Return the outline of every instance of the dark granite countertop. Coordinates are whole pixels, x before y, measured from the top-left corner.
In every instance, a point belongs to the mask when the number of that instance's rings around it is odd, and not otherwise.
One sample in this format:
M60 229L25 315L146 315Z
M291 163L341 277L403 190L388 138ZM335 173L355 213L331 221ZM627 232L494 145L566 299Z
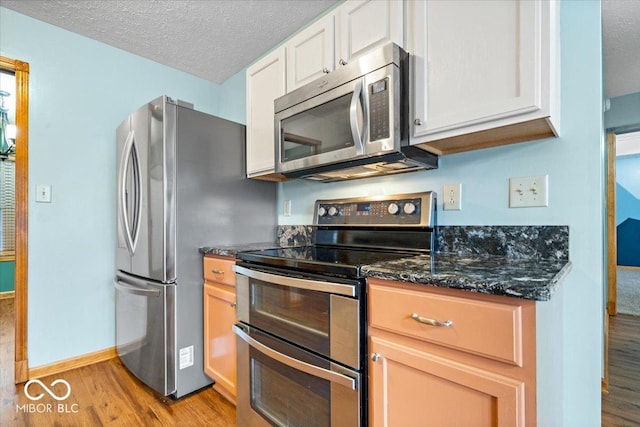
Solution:
M569 258L569 228L565 226L446 226L438 228L438 246L441 252L433 255L425 255L363 266L361 272L366 276L414 283L429 286L458 289L486 294L501 295L540 301L549 300L561 281L571 269ZM307 244L313 241L314 226L277 226L275 242L263 242L238 245L199 248L201 253L223 256L236 257L237 252Z
M550 260L516 259L500 256L473 256L450 253L441 253L432 255L425 255L369 265L362 268L362 273L366 276L414 283L437 287L458 289L486 294L501 295L541 301L549 300L560 282L571 269L571 262L567 260Z
M205 247L199 248L199 252L205 255L213 255L231 257L236 257L238 252L267 249L277 247L279 247L278 243L272 242L258 242L254 243L250 243L234 245L229 245Z

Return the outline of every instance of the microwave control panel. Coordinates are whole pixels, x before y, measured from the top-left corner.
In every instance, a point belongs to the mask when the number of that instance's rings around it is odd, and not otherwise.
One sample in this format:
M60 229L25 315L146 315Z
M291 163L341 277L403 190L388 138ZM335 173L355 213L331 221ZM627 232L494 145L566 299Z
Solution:
M373 141L390 138L390 130L389 105L390 101L389 80L390 79L386 78L368 85L369 107L369 129L370 141Z
M432 210L435 206L435 193L430 192L424 193L390 196L382 200L350 199L332 200L320 200L316 202L315 211L315 225L332 225L355 226L359 225L376 226L432 226Z

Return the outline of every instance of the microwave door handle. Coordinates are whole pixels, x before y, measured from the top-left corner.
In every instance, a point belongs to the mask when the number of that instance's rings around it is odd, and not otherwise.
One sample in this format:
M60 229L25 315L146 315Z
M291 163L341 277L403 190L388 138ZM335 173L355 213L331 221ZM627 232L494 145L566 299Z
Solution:
M339 384L352 390L356 390L356 380L348 376L337 373L333 371L318 367L291 357L277 351L263 344L251 337L240 328L234 325L233 330L236 335L252 347L269 357L285 365L297 370L322 379Z
M362 105L363 116L366 120L365 102L362 96L363 86L363 81L361 78L355 86L352 97L349 110L351 131L353 140L356 145L356 154L360 155L364 154L365 135L364 132L368 126L363 127L364 130L361 136L360 131L358 124L358 117L357 112L358 103L362 99L361 105Z

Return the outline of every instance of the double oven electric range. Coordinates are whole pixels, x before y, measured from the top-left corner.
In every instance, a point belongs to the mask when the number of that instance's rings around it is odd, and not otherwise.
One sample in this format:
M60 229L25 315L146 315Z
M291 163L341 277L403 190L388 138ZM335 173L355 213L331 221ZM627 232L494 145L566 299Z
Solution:
M237 310L238 322L233 328L238 337L237 396L238 425L254 427L261 426L345 426L353 427L367 425L367 349L366 280L361 271L363 266L427 253L434 247L435 214L436 200L433 192L377 197L316 201L314 213L315 238L312 245L279 248L238 253L239 262L236 266Z

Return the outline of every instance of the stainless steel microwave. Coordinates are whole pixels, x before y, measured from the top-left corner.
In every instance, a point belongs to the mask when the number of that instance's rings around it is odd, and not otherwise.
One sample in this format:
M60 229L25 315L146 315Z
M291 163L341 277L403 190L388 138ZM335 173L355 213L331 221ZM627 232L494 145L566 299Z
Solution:
M389 43L363 56L351 63L275 100L276 172L291 178L304 178L326 182L437 168L438 162L437 156L409 144L408 101L409 55L397 45Z

